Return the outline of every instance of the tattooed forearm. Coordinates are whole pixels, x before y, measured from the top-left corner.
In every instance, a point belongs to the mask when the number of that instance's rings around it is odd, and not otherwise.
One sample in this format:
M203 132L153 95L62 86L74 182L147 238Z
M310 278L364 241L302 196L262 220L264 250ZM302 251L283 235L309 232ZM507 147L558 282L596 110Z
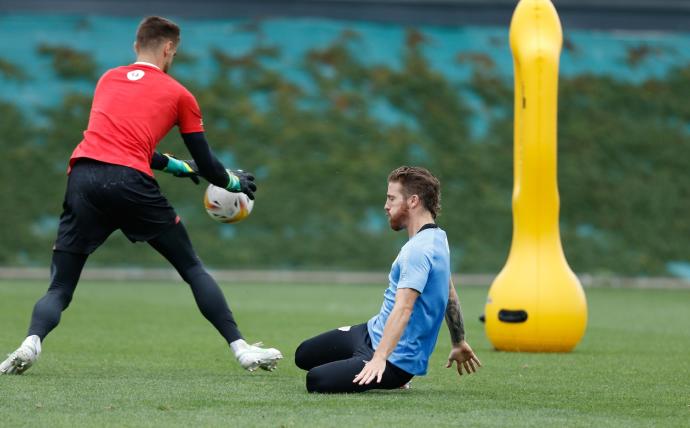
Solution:
M456 344L464 341L465 334L463 318L458 297L456 292L451 282L449 293L449 298L445 314L446 323L447 323L451 338L452 343Z

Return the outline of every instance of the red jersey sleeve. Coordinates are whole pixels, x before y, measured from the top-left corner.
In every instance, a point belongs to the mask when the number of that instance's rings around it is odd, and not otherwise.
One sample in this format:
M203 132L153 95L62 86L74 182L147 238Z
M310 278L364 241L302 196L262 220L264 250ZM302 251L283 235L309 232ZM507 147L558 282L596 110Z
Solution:
M181 134L199 132L204 132L202 116L200 108L194 96L189 91L185 90L182 93L178 101L178 121L177 123Z

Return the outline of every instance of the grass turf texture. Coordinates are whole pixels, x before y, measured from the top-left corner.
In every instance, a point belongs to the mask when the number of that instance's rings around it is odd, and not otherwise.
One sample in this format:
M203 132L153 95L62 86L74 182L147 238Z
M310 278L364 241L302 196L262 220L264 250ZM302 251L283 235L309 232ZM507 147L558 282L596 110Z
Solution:
M71 306L63 315L62 324L45 340L43 357L23 376L0 376L0 412L3 426L336 426L669 426L688 426L690 415L690 290L588 289L590 317L586 336L572 354L526 354L493 352L477 319L482 310L487 288L460 288L469 340L485 366L475 375L458 377L457 373L443 367L449 348L448 333L444 324L427 376L414 379L411 390L350 395L312 395L305 393L304 373L293 365L294 350L301 340L331 328L364 321L378 310L384 286L276 285L227 285L223 288L247 341L261 340L284 351L285 358L276 372L246 373L238 367L222 339L197 311L191 294L183 284L82 282ZM0 281L0 352L12 352L23 338L32 306L45 290L45 283Z

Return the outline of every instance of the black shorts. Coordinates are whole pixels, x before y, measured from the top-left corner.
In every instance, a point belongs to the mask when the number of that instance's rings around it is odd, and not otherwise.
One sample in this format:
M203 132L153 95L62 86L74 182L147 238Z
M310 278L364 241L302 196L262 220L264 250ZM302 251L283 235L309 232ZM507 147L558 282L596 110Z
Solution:
M102 244L113 231L120 228L130 241L148 241L156 237L168 228L180 221L173 208L162 194L156 181L151 177L137 170L128 167L104 163L89 159L80 159L74 165L69 176L55 245L54 249L73 253L90 254Z
M355 376L362 371L367 361L371 360L374 351L366 323L344 327L326 332L305 341L299 346L295 353L295 362L298 367L308 371L306 381L306 387L309 392L332 393L339 393L362 392L373 389L394 389L402 387L412 379L413 375L401 369L388 361L380 383L375 380L367 385L359 385L352 382Z

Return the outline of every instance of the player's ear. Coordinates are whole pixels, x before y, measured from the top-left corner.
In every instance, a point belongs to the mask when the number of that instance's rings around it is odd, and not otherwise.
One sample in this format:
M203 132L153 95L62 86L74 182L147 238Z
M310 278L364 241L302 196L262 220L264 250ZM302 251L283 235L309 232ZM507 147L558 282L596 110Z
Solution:
M136 39L133 43L133 49L136 55L140 54L139 53L139 47L137 42Z
M414 194L408 198L408 203L410 208L414 208L420 203L420 199L418 195Z
M176 46L175 42L171 40L167 40L165 43L164 47L164 51L166 56L173 56L176 50Z

